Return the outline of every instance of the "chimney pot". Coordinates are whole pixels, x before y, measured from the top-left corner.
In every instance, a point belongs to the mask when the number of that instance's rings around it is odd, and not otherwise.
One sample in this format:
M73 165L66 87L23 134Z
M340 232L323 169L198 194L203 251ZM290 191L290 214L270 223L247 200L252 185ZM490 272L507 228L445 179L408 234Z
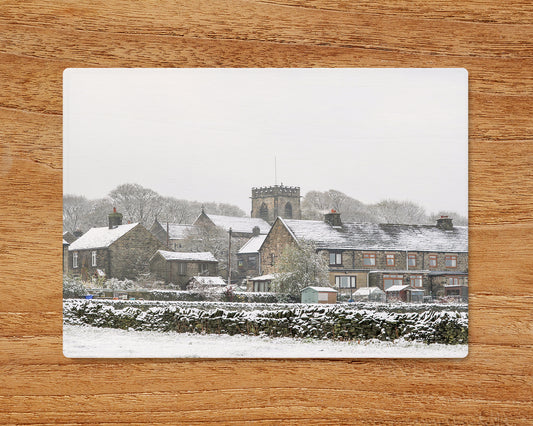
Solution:
M333 209L332 208L331 212L324 215L324 221L330 225L331 226L342 227L341 215Z
M452 219L447 216L441 216L437 221L436 227L439 229L446 230L453 230L453 224Z
M113 209L113 213L109 214L108 217L109 229L113 229L120 225L122 225L122 220L123 216L122 214L117 212L115 206Z

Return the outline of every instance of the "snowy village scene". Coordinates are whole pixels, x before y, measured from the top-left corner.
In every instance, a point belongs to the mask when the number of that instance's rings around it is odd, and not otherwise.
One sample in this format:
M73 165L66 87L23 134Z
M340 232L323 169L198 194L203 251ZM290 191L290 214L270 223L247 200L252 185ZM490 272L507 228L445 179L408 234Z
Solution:
M468 75L465 69L67 69L64 73L63 310L63 353L68 358L462 358L468 355Z

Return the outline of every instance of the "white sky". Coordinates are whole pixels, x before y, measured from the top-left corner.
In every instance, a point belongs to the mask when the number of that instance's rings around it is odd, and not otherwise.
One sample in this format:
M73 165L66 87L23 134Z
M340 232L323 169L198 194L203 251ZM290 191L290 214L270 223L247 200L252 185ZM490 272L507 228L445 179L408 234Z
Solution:
M410 200L423 205L429 213L449 209L467 216L468 198L468 75L465 69L67 69L64 74L64 192L94 198L104 197L120 183L137 183L162 195L191 200L225 202L237 205L249 214L251 187L274 185L274 156L277 160L277 183L301 187L302 196L311 190L337 189L365 203L374 203L383 199Z

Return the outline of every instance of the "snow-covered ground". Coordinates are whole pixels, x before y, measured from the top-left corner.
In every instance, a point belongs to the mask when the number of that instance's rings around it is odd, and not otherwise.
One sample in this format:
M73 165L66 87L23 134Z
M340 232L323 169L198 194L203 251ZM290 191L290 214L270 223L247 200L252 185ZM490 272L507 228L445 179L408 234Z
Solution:
M115 329L65 325L63 337L63 351L65 356L71 358L240 358L464 358L468 353L468 345L458 345L428 344L400 340L393 342L370 341L352 342L345 342L326 340L258 337L254 336L205 335L168 332L130 331Z

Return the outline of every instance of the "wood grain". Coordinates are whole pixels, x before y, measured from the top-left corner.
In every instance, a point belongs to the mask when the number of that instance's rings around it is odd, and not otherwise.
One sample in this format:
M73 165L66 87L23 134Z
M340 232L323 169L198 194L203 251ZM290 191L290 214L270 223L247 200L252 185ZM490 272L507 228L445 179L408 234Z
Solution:
M533 169L533 45L532 4L528 1L416 1L274 0L270 1L220 0L127 2L97 0L89 2L73 1L0 2L0 263L2 290L0 301L0 422L15 424L108 424L245 423L328 424L381 423L533 424L533 284ZM61 347L61 310L62 72L66 67L222 67L466 67L469 72L470 98L470 354L465 360L73 360L63 358Z

